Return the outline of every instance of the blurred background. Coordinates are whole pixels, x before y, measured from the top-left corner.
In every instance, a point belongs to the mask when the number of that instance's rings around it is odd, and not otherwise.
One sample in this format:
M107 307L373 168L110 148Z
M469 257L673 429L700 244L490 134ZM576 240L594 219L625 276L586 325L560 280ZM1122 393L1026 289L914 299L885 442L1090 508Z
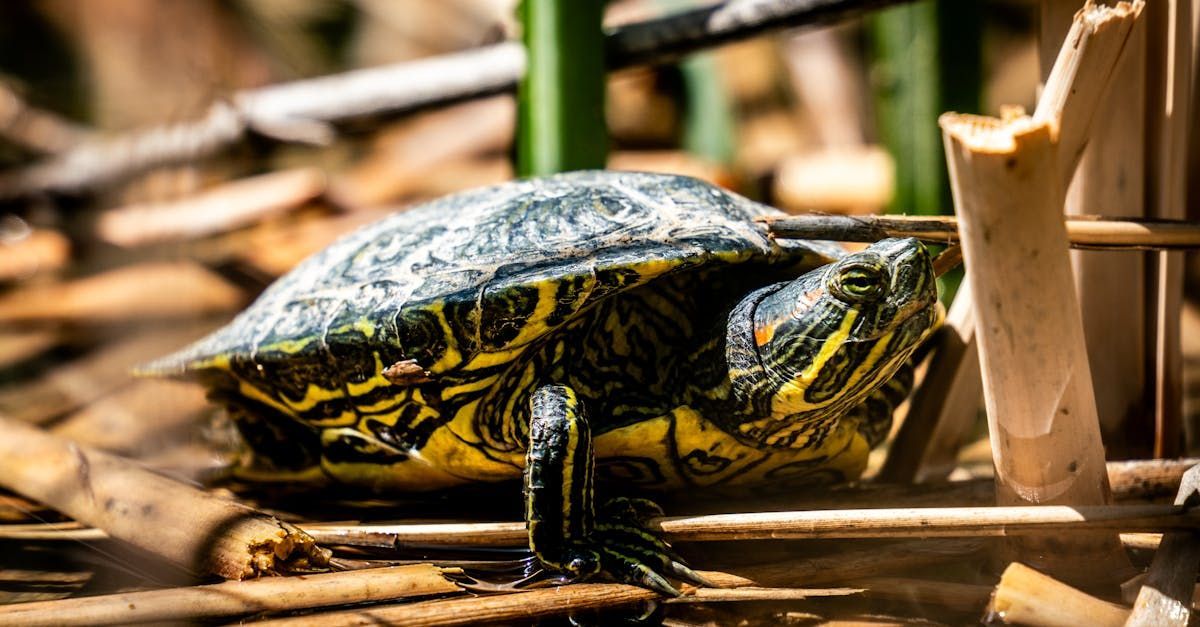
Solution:
M679 171L708 178L789 210L877 211L888 206L910 212L938 212L950 206L935 116L945 110L996 113L1001 103L1032 105L1038 78L1035 2L924 2L895 8L830 29L782 33L724 47L675 65L619 71L608 78L606 115L612 144L611 167ZM448 53L519 36L514 0L205 0L193 2L99 0L85 3L49 0L0 6L1 164L12 166L67 145L76 134L119 131L202 117L211 103L230 97L237 90ZM116 191L106 205L170 200L228 178L301 165L315 166L328 176L329 199L341 210L407 202L509 177L514 110L510 97L499 97L431 113L342 131L331 145L321 150L243 147L227 159L154 173ZM643 19L696 4L682 0L619 0L607 4L605 22L615 24Z

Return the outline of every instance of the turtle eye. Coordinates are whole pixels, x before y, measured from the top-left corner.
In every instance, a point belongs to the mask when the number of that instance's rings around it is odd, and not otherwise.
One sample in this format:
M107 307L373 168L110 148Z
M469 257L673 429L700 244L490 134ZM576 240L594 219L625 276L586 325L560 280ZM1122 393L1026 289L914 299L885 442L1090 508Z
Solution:
M830 290L832 294L841 300L849 304L855 304L869 302L877 299L884 293L887 283L884 266L865 263L851 263L838 268L833 274L830 281Z

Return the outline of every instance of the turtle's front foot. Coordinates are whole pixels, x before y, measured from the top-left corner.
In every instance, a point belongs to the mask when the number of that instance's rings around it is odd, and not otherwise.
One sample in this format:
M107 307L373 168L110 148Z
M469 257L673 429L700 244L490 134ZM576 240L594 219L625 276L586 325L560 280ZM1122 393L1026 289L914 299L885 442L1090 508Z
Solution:
M598 511L595 532L595 545L599 551L601 571L618 581L648 588L668 596L677 597L681 593L669 583L667 576L702 586L713 586L685 564L669 545L646 527L650 519L662 516L662 511L654 502L644 499L619 497L610 500Z
M648 519L663 515L657 505L645 499L617 498L608 501L599 511L595 511L593 485L594 463L590 429L582 407L571 388L559 385L540 387L532 397L530 444L527 455L525 477L526 519L531 548L544 567L572 581L587 579L602 575L617 581L645 587L669 596L679 596L680 592L669 583L668 576L702 585L711 585L684 564L666 543L647 529Z

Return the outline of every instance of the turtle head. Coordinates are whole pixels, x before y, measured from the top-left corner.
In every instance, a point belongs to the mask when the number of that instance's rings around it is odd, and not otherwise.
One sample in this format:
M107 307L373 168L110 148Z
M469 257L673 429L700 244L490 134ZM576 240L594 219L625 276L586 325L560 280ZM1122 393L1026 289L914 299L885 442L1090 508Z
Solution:
M753 337L741 342L742 361L749 357L746 344L753 344L755 410L766 420L756 435L769 441L773 422L794 422L807 414L831 419L861 402L895 373L919 344L941 321L943 313L937 298L936 284L929 253L916 239L887 239L788 282L771 286L746 299L753 302L753 313L744 320L753 326Z

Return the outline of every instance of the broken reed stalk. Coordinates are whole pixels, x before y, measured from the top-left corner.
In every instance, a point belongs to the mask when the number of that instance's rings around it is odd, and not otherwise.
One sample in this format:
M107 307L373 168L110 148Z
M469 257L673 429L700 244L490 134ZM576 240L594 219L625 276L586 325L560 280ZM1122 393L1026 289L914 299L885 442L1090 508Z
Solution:
M11 419L0 417L0 486L47 505L83 523L102 529L108 534L197 573L238 580L258 575L310 570L326 566L330 552L318 547L311 537L291 525L247 507L214 496L149 471L127 460L91 449Z
M1109 455L1124 458L1153 456L1154 418L1150 410L1147 374L1154 366L1147 349L1146 255L1136 252L1113 255L1076 250L1072 254L1101 428ZM1070 216L1091 212L1107 215L1145 216L1145 97L1146 37L1145 19L1135 25L1114 68L1113 82L1129 87L1112 91L1098 103L1094 125L1102 129L1089 140L1072 175L1070 170L1060 172L1069 183L1064 212ZM1081 2L1077 0L1041 0L1039 57L1043 80L1048 76Z
M763 512L662 518L651 521L648 526L672 542L785 539L1002 537L1052 531L1113 531L1137 531L1190 530L1200 528L1200 514L1172 505L1120 505L1116 506L1078 506L956 507ZM389 547L406 544L457 546L519 546L527 542L527 533L523 522L482 523L346 524L316 523L304 527L321 544Z
M974 291L981 366L1000 504L1100 505L1110 500L1095 399L1062 212L1066 177L1086 142L1096 103L1103 97L1116 61L1143 3L1120 3L1113 7L1089 4L1078 13L1042 95L1035 117L1012 115L1003 120L947 113L940 118L967 271ZM1099 577L1125 560L1115 534L1077 534L1069 538L1028 538L1020 546L1046 560L1044 564L1080 580Z
M889 237L913 237L932 243L961 243L960 218L953 216L873 216L804 215L763 220L768 230L777 237L862 242L872 242ZM1127 217L1071 216L1064 221L1071 248L1105 250L1187 250L1200 248L1200 222L1183 220L1163 220Z
M1022 564L1014 562L1008 566L995 590L989 607L988 617L1003 624L1038 625L1044 627L1076 627L1080 625L1088 625L1098 627L1119 627L1124 624L1130 612L1127 608L1096 598Z
M282 141L327 142L333 138L330 124L370 116L395 115L414 110L512 90L525 72L525 51L518 41L502 43L401 64L359 70L235 93L227 101L213 105L202 119L84 142L45 161L0 175L0 198L48 192L80 192L117 181L157 168L206 158L253 135ZM605 61L609 69L668 61L693 51L713 47L789 27L825 24L910 0L741 0L712 5L612 29L605 37Z
M577 584L543 589L481 597L448 599L333 612L263 621L255 624L265 627L302 626L325 627L399 625L420 625L424 627L444 627L456 625L493 624L548 617L599 610L610 610L660 599L659 595L647 589L621 584Z
M0 613L0 626L47 627L55 626L114 625L153 622L185 622L266 612L282 612L462 592L461 588L443 577L445 570L428 564L410 565L293 577L275 577L191 587L154 590L8 605Z
M502 623L580 614L595 610L607 610L663 599L654 593L642 588L619 584L575 584L567 586L524 591L502 595L478 598L450 599L350 610L265 621L259 624L270 626L292 626L309 625L324 627L391 624L438 626ZM879 580L880 588L764 588L736 581L726 582L724 573L701 572L719 585L730 585L734 588L695 588L688 586L684 596L665 602L678 603L800 600L814 598L865 594L882 598L895 598L894 592L881 586L897 583L893 580ZM926 593L931 596L931 602L960 603L965 591L961 589L947 590L946 586L933 587L909 583L906 598L924 602Z

